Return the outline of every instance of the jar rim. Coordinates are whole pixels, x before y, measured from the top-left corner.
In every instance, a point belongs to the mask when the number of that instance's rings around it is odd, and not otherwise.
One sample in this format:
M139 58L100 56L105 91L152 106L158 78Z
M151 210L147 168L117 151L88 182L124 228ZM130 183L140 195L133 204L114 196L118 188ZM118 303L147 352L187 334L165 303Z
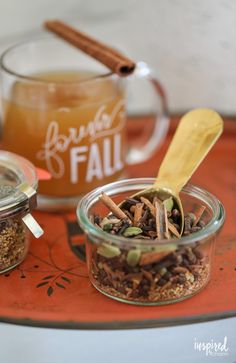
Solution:
M132 189L139 190L143 189L153 184L156 179L154 178L135 178L114 182L97 188L85 195L79 202L76 211L78 221L84 232L95 238L94 242L102 240L109 243L111 242L111 235L108 233L96 227L90 220L87 215L87 213L90 209L98 200L99 195L103 192L107 193L108 195L112 195L122 191L122 187L126 187L126 191L132 190ZM193 185L189 183L183 188L181 192L194 197L199 200L201 200L210 207L213 213L213 217L206 226L202 229L187 236L183 236L179 239L175 238L168 240L165 239L157 241L163 245L172 244L180 245L190 244L204 239L217 232L223 225L225 218L225 210L221 202L212 194L206 190L198 186ZM139 238L132 239L121 236L112 235L112 243L119 246L128 244L130 247L135 246L156 246L156 240L137 239ZM112 190L112 194L108 192Z
M0 196L0 213L4 214L20 206L24 207L29 201L29 197L32 193L36 193L38 182L37 174L36 169L32 163L23 157L14 153L6 151L0 151L0 166L2 169L2 173L7 172L11 173L12 183L10 183L6 178L4 184L4 173L2 179L1 188L8 188L7 192L1 191Z

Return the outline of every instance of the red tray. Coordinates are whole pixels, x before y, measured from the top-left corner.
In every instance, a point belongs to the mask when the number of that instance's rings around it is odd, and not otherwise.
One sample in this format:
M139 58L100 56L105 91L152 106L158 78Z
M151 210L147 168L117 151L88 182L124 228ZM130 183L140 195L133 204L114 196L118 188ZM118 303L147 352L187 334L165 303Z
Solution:
M10 272L0 276L1 289L0 306L0 321L26 325L62 328L95 329L139 328L189 323L236 316L236 235L235 214L233 210L235 206L236 184L236 164L235 160L236 150L235 136L236 132L236 122L226 121L224 134L193 177L192 182L205 188L217 196L223 203L226 209L227 217L223 231L218 239L211 281L205 289L197 295L187 300L171 305L152 307L133 306L114 301L104 296L93 288L89 281L85 263L84 240L76 220L75 214L51 214L39 212L35 213L37 219L46 231L44 237L39 240L32 240L30 251L25 261L18 267ZM154 176L157 168L169 143L171 134L176 124L175 119L165 144L147 164L131 168L129 172L131 176Z

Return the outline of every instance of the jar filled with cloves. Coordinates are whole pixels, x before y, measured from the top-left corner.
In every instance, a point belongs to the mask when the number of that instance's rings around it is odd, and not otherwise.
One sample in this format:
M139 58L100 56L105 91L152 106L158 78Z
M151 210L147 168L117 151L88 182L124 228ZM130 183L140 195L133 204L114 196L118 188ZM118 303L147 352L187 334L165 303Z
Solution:
M198 293L206 286L210 279L216 238L224 222L225 216L224 208L218 199L207 191L192 185L185 186L180 194L184 212L184 227L182 232L180 214L171 197L164 200L149 200L135 196L136 193L153 185L155 179L149 178L123 180L98 188L85 196L80 202L77 209L77 215L79 223L86 235L86 252L89 277L95 288L107 296L122 302L141 305L157 305L173 303L186 299Z
M36 170L30 162L21 156L5 151L0 151L0 273L3 273L15 267L23 261L28 251L30 238L29 231L37 238L43 234L43 231L30 212L37 207L36 201L38 181Z

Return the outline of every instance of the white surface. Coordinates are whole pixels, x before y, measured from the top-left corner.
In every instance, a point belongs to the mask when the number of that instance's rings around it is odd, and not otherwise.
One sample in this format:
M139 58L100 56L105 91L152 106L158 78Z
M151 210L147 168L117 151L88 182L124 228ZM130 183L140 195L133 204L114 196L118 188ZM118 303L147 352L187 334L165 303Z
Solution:
M42 34L41 25L45 19L60 18L75 24L79 28L121 49L138 60L143 60L151 64L165 85L169 99L170 107L172 112L199 106L212 107L219 111L236 114L235 92L236 88L236 44L235 40L236 18L236 0L147 0L143 1L139 0L41 0L28 1L0 0L0 52L14 42Z
M24 327L5 324L0 324L0 363L7 363L94 363L155 363L159 362L172 363L236 363L236 318L231 318L207 323L194 324L175 327L135 330L105 331L93 331L61 330L37 328ZM198 351L194 349L195 337L198 342L203 342L207 343L213 339L214 342L223 342L225 335L227 338L227 345L228 351L226 356L206 356L205 351Z

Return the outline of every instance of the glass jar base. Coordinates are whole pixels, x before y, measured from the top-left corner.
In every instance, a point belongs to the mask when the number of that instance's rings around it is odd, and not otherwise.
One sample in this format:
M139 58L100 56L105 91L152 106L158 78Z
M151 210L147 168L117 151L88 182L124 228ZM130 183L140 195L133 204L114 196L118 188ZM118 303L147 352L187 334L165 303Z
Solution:
M26 256L26 254L21 260L17 262L12 265L5 268L1 270L0 271L0 275L8 272L12 270L23 262Z
M100 288L96 285L92 283L92 284L99 292L113 300L117 301L131 305L148 306L157 306L168 305L183 301L184 300L188 299L196 295L200 292L206 287L209 282L209 279L203 286L197 290L192 292L192 293L174 298L168 300L164 300L160 301L160 300L155 301L143 300L134 300L130 299L130 300L120 297L122 296L116 295L112 295Z
M195 295L199 293L203 289L204 289L210 280L210 267L208 264L203 267L202 274L198 278L193 281L187 281L183 284L174 284L166 289L162 287L157 286L155 290L150 291L146 297L142 296L129 296L117 290L111 286L105 286L100 283L96 279L90 278L92 284L98 291L114 300L115 300L129 304L151 306L165 305L174 303L182 301Z

